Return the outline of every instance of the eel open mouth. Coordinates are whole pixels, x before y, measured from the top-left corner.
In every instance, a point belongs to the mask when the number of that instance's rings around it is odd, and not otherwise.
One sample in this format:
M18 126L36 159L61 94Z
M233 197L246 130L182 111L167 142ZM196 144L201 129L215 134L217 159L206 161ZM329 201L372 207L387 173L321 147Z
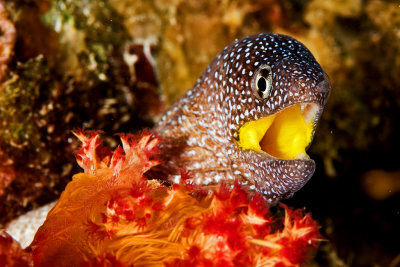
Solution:
M238 131L238 145L243 148L266 153L273 157L281 159L310 159L306 152L312 141L316 126L320 113L320 105L313 103L300 103L288 107L275 114L253 121L245 123Z

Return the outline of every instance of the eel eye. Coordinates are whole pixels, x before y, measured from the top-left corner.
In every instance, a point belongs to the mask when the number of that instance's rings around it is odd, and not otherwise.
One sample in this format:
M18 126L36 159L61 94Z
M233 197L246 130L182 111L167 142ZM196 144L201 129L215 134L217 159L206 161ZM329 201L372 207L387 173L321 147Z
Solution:
M253 83L253 87L255 92L256 97L260 98L261 99L266 99L269 95L271 90L272 84L272 74L271 67L267 65L262 65L258 70L256 73L255 78Z

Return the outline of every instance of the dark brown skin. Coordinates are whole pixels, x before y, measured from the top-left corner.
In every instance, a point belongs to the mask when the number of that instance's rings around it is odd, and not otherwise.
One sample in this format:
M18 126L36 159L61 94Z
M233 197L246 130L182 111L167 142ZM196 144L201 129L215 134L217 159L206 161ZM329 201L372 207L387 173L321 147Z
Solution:
M238 146L237 133L240 127L246 122L256 120L278 112L289 106L300 103L308 103L316 107L315 122L317 121L327 100L330 89L330 83L325 73L309 51L301 43L290 37L276 34L263 33L238 40L225 48L210 64L191 90L172 106L158 124L155 129L165 141L161 148L165 155L163 168L170 168L166 173L171 173L171 168L177 173L175 177L170 175L167 179L176 181L180 174L176 170L184 168L191 171L195 184L212 185L222 180L231 185L236 179L250 189L262 193L271 201L290 196L304 185L311 177L315 170L315 162L309 158L301 159L279 159L271 156L267 153L242 148ZM270 75L270 89L265 91L265 84L257 83L261 74Z

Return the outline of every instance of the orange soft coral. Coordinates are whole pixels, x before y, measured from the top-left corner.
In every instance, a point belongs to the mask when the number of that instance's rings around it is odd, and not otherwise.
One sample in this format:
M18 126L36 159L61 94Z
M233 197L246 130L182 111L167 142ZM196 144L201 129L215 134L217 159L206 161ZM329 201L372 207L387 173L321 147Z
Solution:
M144 173L159 162L154 157L158 138L150 133L144 133L140 139L130 135L121 135L122 148L118 148L112 153L102 147L97 133L93 132L86 134L79 132L77 136L83 143L82 147L77 153L78 162L85 172L75 175L73 181L68 184L59 201L49 214L44 225L40 228L28 250L32 252L36 266L189 266L296 266L305 260L305 256L317 246L319 235L316 223L308 216L285 207L286 215L283 221L272 220L266 200L257 193L250 199L247 192L237 182L232 189L222 182L213 193L189 182L190 173L183 171L181 183L168 188L155 181L149 181L144 178Z

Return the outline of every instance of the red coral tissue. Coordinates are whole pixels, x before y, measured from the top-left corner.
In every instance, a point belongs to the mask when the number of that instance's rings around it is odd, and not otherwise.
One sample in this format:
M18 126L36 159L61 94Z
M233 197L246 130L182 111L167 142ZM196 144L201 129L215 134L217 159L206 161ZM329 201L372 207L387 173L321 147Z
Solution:
M77 174L67 186L55 207L50 211L44 224L38 231L31 245L27 250L33 257L34 266L286 266L297 266L305 261L318 245L320 237L317 226L310 216L284 206L285 212L284 220L275 219L271 214L266 200L259 194L250 197L247 191L237 182L232 188L221 182L214 191L207 190L192 183L190 173L182 170L180 183L168 187L155 180L145 180L144 173L158 163L156 155L159 138L151 133L145 133L140 137L129 135L121 135L122 147L117 148L114 152L102 147L98 132L77 132L76 135L83 145L76 155L79 165L84 169L84 173Z

